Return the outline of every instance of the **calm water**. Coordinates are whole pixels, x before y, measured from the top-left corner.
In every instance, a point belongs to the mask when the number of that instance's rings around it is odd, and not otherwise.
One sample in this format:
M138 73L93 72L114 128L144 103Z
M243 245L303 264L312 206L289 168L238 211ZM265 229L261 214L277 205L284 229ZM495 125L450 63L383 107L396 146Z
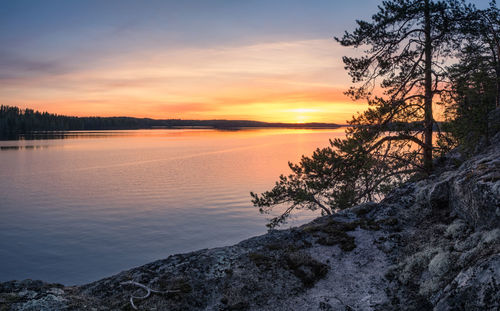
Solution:
M259 192L270 189L281 173L288 173L287 161L299 161L301 154L310 154L315 148L328 145L328 138L343 136L343 130L299 130L265 129L237 131L193 130L161 130L74 132L55 139L0 141L0 281L29 278L63 283L69 285L92 281L176 253L232 244L249 237L265 233L266 215L260 215L250 201L249 191ZM312 219L314 215L302 213L293 221L293 225Z

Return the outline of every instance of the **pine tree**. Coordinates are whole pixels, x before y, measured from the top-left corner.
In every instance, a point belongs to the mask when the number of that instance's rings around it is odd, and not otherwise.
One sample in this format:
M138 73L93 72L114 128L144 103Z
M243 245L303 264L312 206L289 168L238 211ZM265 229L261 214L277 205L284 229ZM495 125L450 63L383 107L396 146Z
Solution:
M446 143L451 143L451 148L461 144L462 150L468 154L473 153L475 149L485 144L489 144L490 133L496 131L490 127L495 125L489 123L489 113L500 106L500 12L495 1L491 1L488 9L480 10L472 8L468 11L469 20L460 26L466 43L458 52L459 62L448 68L450 83L450 91L446 102L447 130Z
M453 57L454 50L459 46L459 35L460 21L468 18L464 12L466 7L462 2L450 0L445 1L419 0L384 1L370 22L358 21L358 28L352 33L346 32L342 38L335 39L344 46L358 48L363 47L367 49L362 57L343 57L345 66L357 86L351 88L347 93L355 99L366 98L371 106L370 110L352 121L353 126L370 126L371 131L362 135L370 135L372 147L387 144L391 141L410 142L417 146L421 155L413 167L423 170L427 174L432 171L433 155L433 130L435 123L432 106L445 90L443 86L447 81L446 69L443 64ZM420 126L401 126L412 122ZM400 125L396 130L393 126L394 122ZM383 94L374 96L373 91ZM407 156L400 159L408 162ZM387 131L391 131L391 135L386 135Z
M400 183L417 174L428 175L433 171L433 153L436 148L433 143L433 128L437 126L433 114L433 105L450 90L446 63L452 60L464 37L461 32L462 21L468 19L467 12L474 9L462 2L450 0L439 1L425 0L392 0L382 2L370 21L357 21L357 28L352 32L346 32L342 38L335 38L343 47L364 48L364 55L357 57L344 56L343 60L355 86L346 91L353 99L366 99L370 106L368 110L356 116L349 122L350 126L346 131L346 138L333 140L330 147L316 150L311 157L303 157L299 165L289 164L293 174L280 177L274 188L261 194L251 193L253 203L263 213L270 213L274 207L285 205L284 211L270 222L269 227L274 227L284 222L294 209L320 209L323 214L329 214L352 205L379 199Z

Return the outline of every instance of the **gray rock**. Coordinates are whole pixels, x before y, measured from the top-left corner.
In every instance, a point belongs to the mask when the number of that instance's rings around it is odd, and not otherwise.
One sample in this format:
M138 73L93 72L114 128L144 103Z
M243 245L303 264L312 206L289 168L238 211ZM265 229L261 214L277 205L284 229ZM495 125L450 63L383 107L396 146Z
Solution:
M485 260L477 262L472 266L460 272L446 288L437 295L437 299L435 310L439 311L460 310L500 310L500 255L497 254Z
M60 296L56 296L51 294L45 296L38 299L33 299L23 303L18 304L13 307L15 310L26 311L44 311L61 310L65 310L67 307L66 303L66 299Z

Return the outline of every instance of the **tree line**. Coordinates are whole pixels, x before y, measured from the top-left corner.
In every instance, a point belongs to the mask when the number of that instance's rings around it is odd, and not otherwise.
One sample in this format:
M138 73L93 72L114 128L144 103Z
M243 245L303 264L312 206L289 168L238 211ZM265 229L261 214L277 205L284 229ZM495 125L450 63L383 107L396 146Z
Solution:
M192 120L170 119L161 120L146 118L120 117L83 117L65 116L43 112L35 111L32 109L22 109L12 106L0 105L0 137L7 137L30 133L36 131L58 131L81 130L112 130L135 129L169 128L182 127L205 127L219 129L255 128L260 127L289 128L334 128L339 126L332 123L307 123L301 124L279 123L273 123L245 120Z
M93 130L116 129L133 129L153 126L154 124L151 119L144 119L124 117L111 117L107 118L99 117L81 117L63 116L46 112L41 112L30 109L21 109L17 107L2 105L0 108L0 133L4 136L27 133L34 131L55 131L78 130Z
M459 145L466 152L479 143L487 144L496 124L490 124L488 114L500 106L500 13L495 1L491 1L487 9L477 9L474 5L458 0L384 0L369 21L358 20L356 29L334 39L341 45L364 50L361 57L344 56L343 61L354 85L345 93L355 100L366 100L370 106L368 110L353 117L346 132L346 139L331 139L329 147L315 150L311 157L303 156L299 164L289 163L292 174L281 176L272 189L261 194L251 193L253 203L263 213L270 213L274 207L284 206L284 210L267 225L271 228L283 224L295 209L320 210L322 214L329 214L360 203L377 200L405 181L428 176L434 172L434 159ZM444 108L446 123L437 122L434 110L439 105Z

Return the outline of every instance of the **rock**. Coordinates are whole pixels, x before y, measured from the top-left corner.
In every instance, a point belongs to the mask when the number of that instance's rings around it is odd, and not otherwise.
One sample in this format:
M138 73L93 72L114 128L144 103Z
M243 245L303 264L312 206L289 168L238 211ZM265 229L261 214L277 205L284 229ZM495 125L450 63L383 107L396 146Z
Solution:
M445 234L446 237L453 238L463 237L467 232L468 227L466 223L461 219L456 219L454 222L447 227Z
M451 257L449 253L445 252L439 252L433 257L428 266L428 269L431 274L432 277L434 277L438 278L445 274L449 271L449 267L451 263Z
M496 226L500 223L500 157L495 152L486 157L476 158L476 160L468 165L469 167L463 168L457 172L450 184L450 196L449 200L452 208L466 220L476 227L483 228L492 228Z
M56 296L51 294L45 296L38 299L33 299L26 302L17 304L13 306L13 309L23 311L46 311L59 310L63 310L67 308L66 299L60 296Z
M429 192L427 196L429 205L434 209L448 209L450 202L450 180L446 178L445 180L433 183L429 188Z
M440 311L463 310L500 310L500 255L497 254L485 260L478 262L471 267L459 273L447 287L440 293L436 297L436 305L435 310Z
M70 287L30 280L0 283L0 310L131 310L130 297L145 295L148 288L151 292L147 298L133 300L139 309L148 310L430 310L499 310L500 281L500 134L492 140L492 145L479 154L466 161L455 152L441 160L436 174L427 179L408 183L390 193L382 202L362 204L334 215L319 218L301 227L274 231L241 242L237 245L174 255L83 286Z
M500 222L500 132L492 140L492 145L483 152L464 163L457 170L445 171L438 169L439 174L433 176L429 179L422 182L416 189L417 202L422 205L426 203L436 211L445 210L449 208L472 226L479 228L489 229L497 227ZM443 165L449 169L450 166Z

